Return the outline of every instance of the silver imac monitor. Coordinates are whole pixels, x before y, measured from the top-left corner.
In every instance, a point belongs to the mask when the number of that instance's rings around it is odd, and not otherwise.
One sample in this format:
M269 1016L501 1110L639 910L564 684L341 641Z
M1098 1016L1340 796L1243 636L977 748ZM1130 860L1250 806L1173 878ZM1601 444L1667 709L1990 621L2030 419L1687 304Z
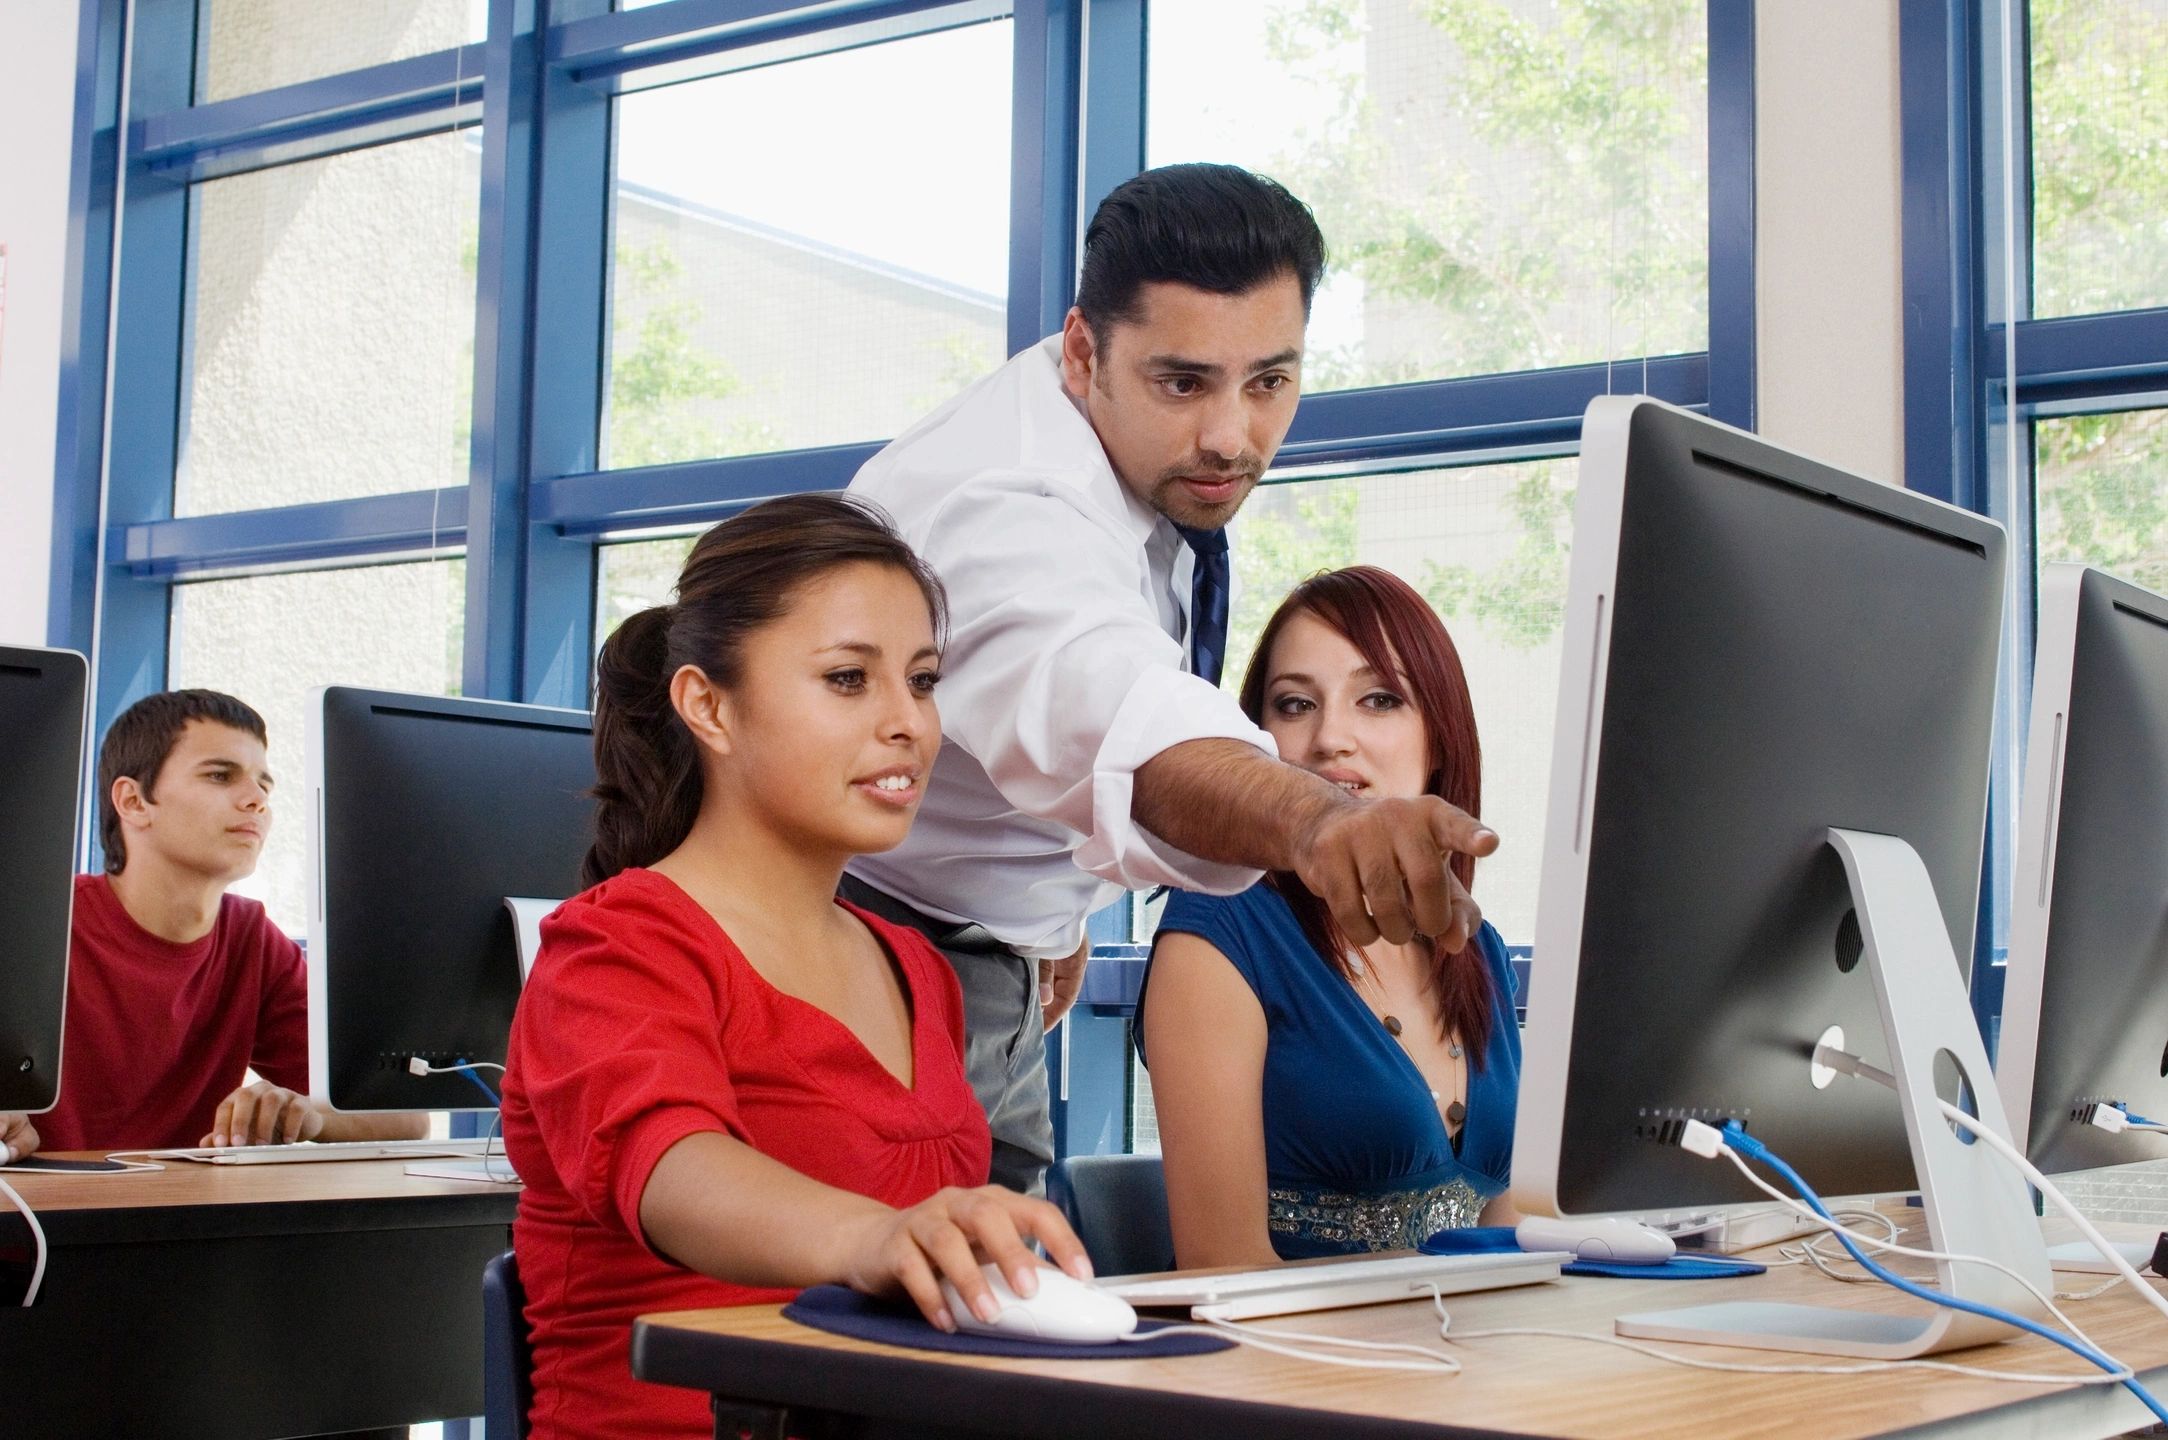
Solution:
M592 838L594 775L590 716L582 711L329 686L312 706L309 763L315 889L308 948L311 1089L340 1110L487 1110L488 1097L460 1073L416 1076L409 1064L502 1063L527 958L521 939L542 912L578 891L581 861ZM496 1072L481 1073L494 1090Z
M87 686L87 663L82 655L62 650L0 646L0 844L0 1020L0 1110L34 1113L50 1110L59 1100L72 904L84 786Z
M2059 563L2045 567L2039 587L2038 634L1997 1073L2014 1140L2041 1170L2056 1173L2168 1157L2168 1135L2136 1131L2111 1134L2085 1121L2092 1107L2114 1103L2157 1121L2168 1120L2168 599L2095 568Z
M1964 988L1981 876L2006 564L2004 532L1991 520L1803 458L1753 436L1644 398L1599 398L1585 418L1512 1187L1524 1212L1554 1214L1656 1210L1763 1199L1729 1164L1693 1157L1675 1144L1686 1120L1737 1121L1827 1194L1923 1190L1942 1250L1993 1254L2040 1243L2022 1181L1955 1136L1934 1105L1970 1092L1985 1118L2000 1108ZM1894 1358L1994 1337L1938 1317L1902 1334L1854 1335L1817 1312L1649 1325L1627 1333ZM1899 1093L1814 1066L1824 1042L1896 1076Z

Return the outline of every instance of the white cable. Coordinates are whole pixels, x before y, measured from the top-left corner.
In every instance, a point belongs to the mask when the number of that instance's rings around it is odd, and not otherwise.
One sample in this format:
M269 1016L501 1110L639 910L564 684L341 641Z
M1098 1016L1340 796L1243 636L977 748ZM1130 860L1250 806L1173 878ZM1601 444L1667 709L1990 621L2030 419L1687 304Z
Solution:
M2115 1267L2121 1278L2129 1282L2155 1308L2168 1317L2168 1299L2150 1285L2128 1260L2056 1186L2024 1157L2008 1140L1949 1102L1940 1102L1940 1108L1946 1119L1971 1133L2010 1163L2076 1226L2085 1240Z
M41 1287L48 1260L48 1246L46 1236L36 1215L20 1194L4 1180L0 1178L0 1188L23 1216L28 1225L34 1241L35 1257L31 1278L21 1303L26 1308L33 1305Z
M1441 1334L1453 1342L1475 1339L1531 1337L1577 1340L1608 1345L1687 1368L1730 1373L1763 1374L1810 1374L1844 1376L1918 1368L1971 1378L2035 1385L2066 1385L2119 1384L2131 1376L2127 1370L2119 1374L2094 1369L2072 1374L2052 1374L1995 1370L1932 1360L1866 1361L1848 1365L1760 1364L1712 1360L1661 1350L1648 1344L1613 1334L1530 1327L1507 1327L1452 1331L1449 1316L1441 1321ZM1441 1316L1446 1316L1441 1302L1438 1307Z
M1457 1358L1428 1347L1400 1342L1383 1342L1278 1330L1266 1331L1254 1326L1206 1316L1200 1323L1172 1324L1121 1337L1125 1341L1143 1343L1168 1334L1195 1333L1219 1336L1272 1353L1313 1363L1361 1369L1404 1371L1450 1376L1461 1373L1463 1366ZM1290 1345L1274 1343L1279 1340L1418 1356L1420 1360L1373 1360L1316 1353Z
M503 1175L498 1174L493 1163L492 1145L497 1141L501 1124L501 1109L492 1113L492 1122L489 1135L485 1139L485 1147L481 1157L483 1173L488 1180L499 1183L517 1183L520 1177L508 1165Z
M422 1076L457 1073L482 1069L491 1069L503 1073L506 1066L493 1062L464 1062L442 1066L431 1066L421 1056L409 1056L408 1072L416 1076Z
M1834 1234L1825 1231L1807 1239L1798 1246L1786 1246L1779 1253L1797 1252L1799 1257L1796 1263L1809 1264L1825 1277L1840 1283L1884 1283L1867 1272L1852 1273L1836 1268L1840 1264L1853 1263L1849 1254L1840 1248L1834 1254L1821 1247L1837 1238ZM1870 1221L1884 1227L1886 1242L1896 1243L1903 1229L1880 1211L1852 1209L1832 1211L1832 1217L1842 1222ZM1915 1284L1932 1285L1936 1283L1935 1277L1908 1276Z
M1995 1270L2016 1282L2035 1298L2062 1327L2086 1346L2102 1354L2108 1352L2094 1341L2030 1280L2010 1266L1990 1257L1955 1254L1906 1246L1854 1231L1818 1215L1803 1202L1782 1192L1755 1173L1741 1156L1727 1144L1718 1151L1731 1161L1749 1181L1769 1195L1794 1208L1802 1217L1833 1233L1842 1235L1861 1245L1887 1253L1940 1262L1974 1264Z
M2056 1291L2056 1298L2061 1301L2072 1302L2092 1300L2124 1283L2122 1275L2116 1275L2091 1289L2080 1291Z

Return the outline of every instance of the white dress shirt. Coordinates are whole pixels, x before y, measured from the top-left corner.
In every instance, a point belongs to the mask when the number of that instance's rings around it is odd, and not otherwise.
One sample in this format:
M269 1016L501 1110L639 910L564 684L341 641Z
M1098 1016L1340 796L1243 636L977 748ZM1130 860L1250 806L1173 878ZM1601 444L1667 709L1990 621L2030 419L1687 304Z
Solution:
M1025 351L897 438L858 471L849 490L881 505L946 586L951 620L937 697L944 739L912 832L899 848L852 861L851 873L935 918L979 924L1027 957L1067 956L1081 943L1085 917L1127 890L1163 885L1223 894L1248 888L1260 872L1196 859L1141 829L1130 816L1134 773L1172 745L1205 737L1243 740L1276 757L1274 741L1244 716L1234 698L1189 671L1188 617L1193 555L1170 524L1120 483L1081 408L1061 384L1059 335Z

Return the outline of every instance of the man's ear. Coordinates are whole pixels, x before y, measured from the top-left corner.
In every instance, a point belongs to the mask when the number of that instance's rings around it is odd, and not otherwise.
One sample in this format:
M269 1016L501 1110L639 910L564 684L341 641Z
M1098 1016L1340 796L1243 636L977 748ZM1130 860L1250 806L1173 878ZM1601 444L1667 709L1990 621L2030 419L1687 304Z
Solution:
M670 686L671 703L700 746L717 754L732 753L734 718L729 694L696 665L684 665L673 675Z
M112 804L123 826L136 830L146 830L151 823L154 800L134 776L122 775L114 780L110 794Z
M1097 337L1079 309L1071 307L1063 322L1061 360L1064 388L1079 401L1085 398L1090 388L1095 368L1101 361L1101 353Z

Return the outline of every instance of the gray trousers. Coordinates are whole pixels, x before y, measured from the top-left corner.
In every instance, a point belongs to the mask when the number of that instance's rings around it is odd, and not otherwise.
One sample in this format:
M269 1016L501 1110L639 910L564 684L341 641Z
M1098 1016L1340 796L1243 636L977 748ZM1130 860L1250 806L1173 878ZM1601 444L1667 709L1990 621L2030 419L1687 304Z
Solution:
M967 1076L987 1116L993 1139L990 1181L1029 1195L1043 1195L1046 1171L1054 1155L1036 962L1013 952L978 925L956 925L926 916L913 907L847 874L838 888L845 899L881 917L919 931L949 960L957 975L963 995Z

